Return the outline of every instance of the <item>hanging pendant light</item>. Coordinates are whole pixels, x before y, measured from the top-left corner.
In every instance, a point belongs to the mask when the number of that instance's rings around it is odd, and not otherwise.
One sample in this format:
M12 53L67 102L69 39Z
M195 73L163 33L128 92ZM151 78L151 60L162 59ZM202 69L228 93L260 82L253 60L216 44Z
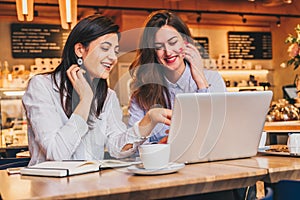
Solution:
M77 0L59 0L59 7L60 11L61 25L63 29L71 29L76 25L77 21Z
M32 0L16 0L16 4L17 16L19 21L33 21L34 11L33 6L34 8L34 1Z

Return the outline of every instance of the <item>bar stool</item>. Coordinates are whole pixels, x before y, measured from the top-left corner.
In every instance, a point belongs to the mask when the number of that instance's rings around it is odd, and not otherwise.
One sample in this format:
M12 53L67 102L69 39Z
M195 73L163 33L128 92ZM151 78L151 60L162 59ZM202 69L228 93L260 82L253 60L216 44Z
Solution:
M259 200L273 200L273 191L270 187L266 187L265 192L266 196L265 194L265 197L264 197Z

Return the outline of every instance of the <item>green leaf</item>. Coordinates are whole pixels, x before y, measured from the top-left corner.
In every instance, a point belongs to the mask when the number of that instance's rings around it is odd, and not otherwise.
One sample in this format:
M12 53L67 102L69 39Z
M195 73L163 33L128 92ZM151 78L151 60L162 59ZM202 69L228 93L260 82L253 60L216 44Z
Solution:
M292 65L294 63L295 59L291 59L287 61L288 66L289 65Z

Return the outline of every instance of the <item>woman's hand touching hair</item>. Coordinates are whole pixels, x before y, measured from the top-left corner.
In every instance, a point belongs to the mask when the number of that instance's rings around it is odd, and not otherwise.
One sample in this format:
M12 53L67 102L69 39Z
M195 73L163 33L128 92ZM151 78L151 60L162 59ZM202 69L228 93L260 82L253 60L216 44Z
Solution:
M67 75L74 89L77 93L79 97L79 103L75 109L74 112L82 117L87 121L90 109L91 104L93 99L93 93L92 89L85 78L84 75L86 72L77 65L73 64L67 71Z
M200 53L196 47L190 43L187 43L186 41L185 46L184 52L185 54L185 58L190 64L191 69L191 73L192 77L196 83L198 87L198 89L202 89L210 87L205 77L203 69L202 57L201 57Z

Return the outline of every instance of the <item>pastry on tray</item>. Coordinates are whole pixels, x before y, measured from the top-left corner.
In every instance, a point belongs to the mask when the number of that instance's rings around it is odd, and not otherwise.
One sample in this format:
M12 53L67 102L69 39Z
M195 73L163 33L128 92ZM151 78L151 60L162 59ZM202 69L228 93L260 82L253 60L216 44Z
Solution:
M265 151L274 152L288 152L289 154L289 150L287 145L281 144L278 144L274 145L269 145L270 148Z

